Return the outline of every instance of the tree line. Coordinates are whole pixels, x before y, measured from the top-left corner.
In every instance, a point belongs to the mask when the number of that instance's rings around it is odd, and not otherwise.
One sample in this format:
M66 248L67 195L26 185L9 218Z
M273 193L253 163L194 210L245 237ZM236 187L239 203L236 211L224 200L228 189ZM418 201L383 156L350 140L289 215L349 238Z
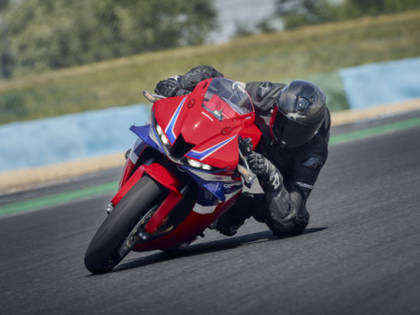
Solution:
M206 0L41 0L0 0L0 78L8 79L29 73L61 68L126 56L142 52L158 50L184 45L202 44L210 31L217 27L216 22L217 15L212 1ZM420 8L420 0L276 0L275 11L272 15L282 19L285 29L291 29L305 25L329 22L355 18L366 15L374 15ZM269 32L274 30L266 19L256 26L260 32ZM237 35L247 35L251 33L246 27L238 28Z
M135 54L140 52L164 49L177 46L203 43L207 34L216 26L216 13L211 1L203 0L74 0L24 0L18 1L0 0L0 77L7 78L32 72L67 67Z
M394 13L407 10L420 8L420 0L337 0L333 1L329 0L276 0L276 15L282 17L285 29L292 29L301 26L311 24L316 24L357 18L362 16Z
M245 23L237 23L235 36L239 37L251 35L257 33L267 33L277 31L283 28L288 30L303 26L354 19L364 16L373 16L383 14L390 14L420 8L420 0L275 0L275 9L270 15L260 21L253 27Z

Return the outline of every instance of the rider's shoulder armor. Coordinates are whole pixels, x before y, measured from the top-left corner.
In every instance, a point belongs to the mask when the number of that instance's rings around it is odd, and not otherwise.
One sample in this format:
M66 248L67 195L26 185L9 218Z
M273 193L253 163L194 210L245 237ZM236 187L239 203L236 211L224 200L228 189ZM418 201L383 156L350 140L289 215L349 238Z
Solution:
M266 136L270 135L270 121L275 104L276 97L278 94L286 85L281 83L274 83L267 81L261 82L250 82L246 84L246 89L251 98L253 102L256 114L256 118L255 123L259 128L262 132Z
M246 89L248 93L253 101L255 109L257 115L269 115L275 103L275 99L278 94L286 85L281 83L274 83L267 81L261 82L250 82L246 84Z

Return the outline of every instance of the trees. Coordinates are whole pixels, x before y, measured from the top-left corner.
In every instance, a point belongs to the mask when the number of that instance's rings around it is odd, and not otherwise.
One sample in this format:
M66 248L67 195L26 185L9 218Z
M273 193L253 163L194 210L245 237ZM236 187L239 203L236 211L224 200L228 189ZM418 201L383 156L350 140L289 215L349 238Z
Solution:
M0 0L0 12L6 8L9 4L10 1L8 0Z
M276 12L283 20L286 29L290 29L309 24L317 24L332 21L355 18L367 15L374 15L386 13L391 13L411 9L420 8L420 0L339 0L277 0L276 5Z
M277 0L276 5L276 13L282 17L284 24L285 29L291 29L302 25L311 24L317 24L325 22L330 20L331 9L330 8L331 4L326 0Z
M352 17L364 15L372 15L395 12L412 9L420 7L420 0L345 0L345 7L348 13L349 17Z
M151 0L147 1L137 0L77 0L73 1L61 0L27 0L13 3L3 12L0 34L3 45L0 51L1 75L8 77L29 72L60 68L148 51L167 48L181 45L198 44L203 42L208 32L214 27L216 14L211 2L204 0Z

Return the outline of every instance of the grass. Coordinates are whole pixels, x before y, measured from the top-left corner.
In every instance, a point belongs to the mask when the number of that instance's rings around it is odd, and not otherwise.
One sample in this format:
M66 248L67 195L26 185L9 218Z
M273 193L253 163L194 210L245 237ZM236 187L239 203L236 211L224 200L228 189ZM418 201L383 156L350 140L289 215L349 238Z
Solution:
M301 28L293 31L273 33L239 38L227 44L187 47L157 52L147 53L119 59L72 68L37 74L0 83L0 124L20 120L27 120L83 111L144 102L140 92L144 89L152 90L156 82L173 74L185 73L189 68L199 64L211 64L228 77L244 81L264 80L283 81L287 82L294 78L309 79L314 81L327 91L330 106L332 110L344 109L347 105L337 72L340 68L381 61L420 56L420 10L405 13Z

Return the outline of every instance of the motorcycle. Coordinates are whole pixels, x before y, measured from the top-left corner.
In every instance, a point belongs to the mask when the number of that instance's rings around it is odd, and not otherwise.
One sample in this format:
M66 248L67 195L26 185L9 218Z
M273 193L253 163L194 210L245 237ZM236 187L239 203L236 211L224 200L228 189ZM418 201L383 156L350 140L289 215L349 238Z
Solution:
M146 98L153 103L150 124L130 128L139 138L126 155L126 161L118 191L111 201L107 208L108 215L95 234L85 254L85 265L89 271L95 274L107 272L116 266L130 251L140 251L157 250L172 251L191 243L222 214L230 208L241 194L245 186L250 187L255 179L247 164L245 154L255 148L261 138L261 132L254 124L255 114L252 102L242 83L224 78L215 78L201 81L189 95L165 98L145 92ZM245 150L240 149L240 144L245 145Z

